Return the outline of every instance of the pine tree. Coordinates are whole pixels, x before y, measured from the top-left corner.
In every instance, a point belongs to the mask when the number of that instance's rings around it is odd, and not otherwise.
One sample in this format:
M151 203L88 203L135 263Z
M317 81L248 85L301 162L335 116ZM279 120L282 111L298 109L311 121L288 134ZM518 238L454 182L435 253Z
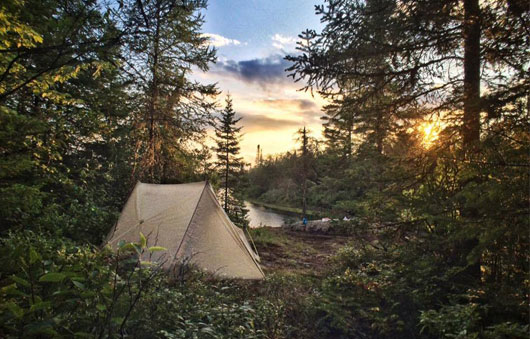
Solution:
M217 157L216 165L218 169L221 180L221 187L223 193L221 199L223 207L230 218L236 225L243 227L249 226L246 217L248 212L245 208L243 201L236 191L239 183L239 179L244 171L244 165L243 158L239 156L240 150L239 142L241 137L241 132L242 126L236 126L241 119L236 117L236 112L234 111L231 97L227 95L225 108L218 119L218 123L215 128L216 141L217 145L215 149Z
M308 185L308 181L315 179L316 175L313 164L315 155L318 149L315 139L310 136L311 130L310 132L305 126L297 131L297 140L300 144L300 148L298 150L300 155L297 160L296 173L296 178L301 189L302 199L302 214L303 218L307 218L307 207Z
M130 91L136 95L135 126L134 136L136 141L135 178L142 180L165 183L181 181L195 171L193 161L197 146L204 139L207 126L212 122L214 106L213 100L208 100L218 94L215 85L204 85L189 79L191 69L195 67L203 71L208 70L208 63L215 61L215 50L208 45L208 39L199 31L204 21L200 11L206 7L206 1L150 0L131 0L126 5L127 20L131 23L133 33L128 38L124 58L125 68L133 82Z
M262 153L262 149L260 145L258 143L257 148L257 149L255 161L255 167L257 167L261 166L263 159Z
M328 151L342 159L346 159L351 157L353 149L353 134L354 130L353 117L354 113L348 110L339 102L335 102L324 107L323 111L325 115L321 117L323 124L323 134Z
M369 97L380 98L390 91L387 100L378 100L380 108L364 110L360 104L355 107L364 121L373 120L372 127L392 130L391 120L378 118L377 114L394 115L401 121L414 113L417 104L429 104L428 114L444 112L451 121L459 120L463 148L472 149L480 140L481 112L487 112L489 118L498 117L502 111L512 110L510 102L523 99L530 86L523 62L529 58L527 35L529 4L519 1L490 1L481 3L477 0L423 1L409 0L397 2L393 0L328 0L325 5L317 6L317 14L321 15L325 27L321 33L308 30L301 35L306 41L300 47L302 54L287 58L295 63L290 69L295 79L306 78L309 88L317 88L325 95L333 95L353 98L355 103L370 103ZM480 84L487 84L487 90L481 97ZM353 85L355 90L344 93L342 89ZM376 144L381 140L381 134L375 132Z

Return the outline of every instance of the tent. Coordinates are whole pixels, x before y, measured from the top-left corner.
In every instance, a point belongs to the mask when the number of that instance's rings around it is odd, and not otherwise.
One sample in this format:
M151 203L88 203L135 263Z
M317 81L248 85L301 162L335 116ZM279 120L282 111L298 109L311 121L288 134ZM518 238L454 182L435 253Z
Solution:
M242 230L233 224L217 200L209 182L198 182L194 183L169 185L137 183L124 208L116 225L109 235L107 243L115 249L121 240L128 242L139 242L141 232L147 239L147 246L161 246L168 250L142 254L143 259L160 263L165 268L170 270L183 263L190 263L219 277L247 279L263 279L264 274L259 265L259 257L252 249Z

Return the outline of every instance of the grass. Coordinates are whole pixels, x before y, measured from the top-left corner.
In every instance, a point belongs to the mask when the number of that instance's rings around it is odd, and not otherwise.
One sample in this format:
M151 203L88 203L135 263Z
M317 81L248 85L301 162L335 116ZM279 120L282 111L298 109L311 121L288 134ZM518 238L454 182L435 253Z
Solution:
M258 228L250 228L250 231L255 244L259 247L265 247L274 246L281 247L286 246L292 241L286 237L284 233L276 232L268 227L262 227Z

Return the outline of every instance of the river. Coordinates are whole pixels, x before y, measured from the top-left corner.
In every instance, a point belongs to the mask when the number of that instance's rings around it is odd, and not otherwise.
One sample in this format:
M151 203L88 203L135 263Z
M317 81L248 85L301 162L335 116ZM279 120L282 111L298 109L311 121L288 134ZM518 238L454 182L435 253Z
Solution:
M253 204L249 202L245 201L245 206L249 211L248 215L250 223L250 227L253 228L264 226L277 227L281 227L286 219L288 218L288 215L280 213L264 207Z

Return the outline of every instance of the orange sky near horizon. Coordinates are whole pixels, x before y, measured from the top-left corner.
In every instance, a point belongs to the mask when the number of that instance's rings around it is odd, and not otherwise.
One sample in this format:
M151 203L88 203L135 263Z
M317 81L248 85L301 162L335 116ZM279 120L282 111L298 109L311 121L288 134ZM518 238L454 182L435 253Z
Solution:
M318 0L270 0L266 1L246 0L229 0L221 2L209 0L208 7L204 12L203 34L210 38L210 45L217 49L217 63L210 65L210 70L206 73L195 71L192 77L204 84L215 83L222 93L217 99L220 104L224 106L224 98L229 92L232 97L234 109L238 116L242 117L243 135L241 142L241 154L247 162L253 164L256 156L256 148L259 143L263 151L263 156L286 152L295 148L295 132L305 126L313 131L313 136L320 137L322 128L320 119L324 100L318 96L313 97L310 93L298 91L303 87L304 83L295 83L284 70L292 65L284 59L286 55L298 54L296 43L301 32L309 28L321 29L320 17L315 14L315 5L322 2Z
M223 92L218 98L220 105L224 107L225 99L228 94L232 97L234 109L239 117L243 117L239 124L242 126L241 155L247 163L254 165L257 145L261 147L264 157L285 152L296 148L295 135L297 130L305 126L311 131L314 137L320 138L322 127L320 118L323 114L321 109L327 102L317 94L312 95L308 92L300 91L301 85L293 82L290 78L281 79L267 83L247 81L231 74L220 74L214 70L210 72L197 74L197 78L205 83L215 82Z

